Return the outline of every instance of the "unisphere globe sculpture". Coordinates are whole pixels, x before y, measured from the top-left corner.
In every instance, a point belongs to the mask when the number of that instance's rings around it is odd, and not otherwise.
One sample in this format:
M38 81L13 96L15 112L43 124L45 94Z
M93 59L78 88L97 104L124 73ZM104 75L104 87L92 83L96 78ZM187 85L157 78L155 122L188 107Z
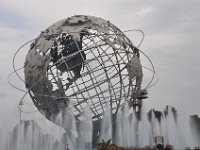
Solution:
M89 105L93 114L93 119L101 119L103 113L107 105L110 105L113 114L117 113L118 109L123 106L126 101L132 101L138 98L141 93L141 85L143 76L140 61L140 51L132 43L121 30L108 21L91 16L76 15L72 17L62 20L50 26L39 35L31 45L27 55L24 67L26 87L29 91L30 96L34 104L40 112L42 112L47 118L51 120L60 112L66 108L70 103L73 107L73 113L77 118L83 113L85 105Z

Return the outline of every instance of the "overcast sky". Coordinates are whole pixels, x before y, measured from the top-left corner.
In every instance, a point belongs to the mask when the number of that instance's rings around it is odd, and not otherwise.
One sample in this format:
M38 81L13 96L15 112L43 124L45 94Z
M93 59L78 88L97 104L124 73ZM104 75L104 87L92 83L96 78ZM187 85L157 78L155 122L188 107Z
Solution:
M141 0L84 0L34 0L30 1L24 0L0 0L0 71L0 127L8 124L12 124L19 119L18 103L23 94L10 86L7 81L7 77L12 71L12 59L15 52L21 45L27 41L35 38L39 35L41 31L45 29L52 24L62 19L75 15L90 15L102 18L111 22L122 30L137 29L142 29L145 33L145 39L140 49L144 51L151 59L155 66L156 71L159 77L159 82L153 88L149 89L149 99L143 102L148 109L153 108L161 110L167 105L175 106L179 110L183 110L191 114L200 114L200 83L199 79L200 71L200 29L200 0ZM17 65L22 67L28 49L19 54ZM13 81L23 87L18 81Z

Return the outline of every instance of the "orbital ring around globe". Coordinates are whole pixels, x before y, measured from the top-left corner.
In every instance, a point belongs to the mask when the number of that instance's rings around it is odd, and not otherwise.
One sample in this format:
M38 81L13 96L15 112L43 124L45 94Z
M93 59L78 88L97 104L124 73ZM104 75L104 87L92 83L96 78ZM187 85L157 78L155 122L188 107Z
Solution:
M15 57L13 57L13 67L15 71L10 74L8 78L8 81L11 86L20 91L25 93L23 97L21 99L19 105L20 107L20 103L21 105L23 101L25 96L27 95L29 91L21 89L15 85L11 83L13 82L10 81L11 75L12 77L15 73L24 83L24 81L21 76L17 73L18 71L24 68L24 67L17 69L16 69L14 65L15 61ZM24 44L24 45L19 48L15 55L17 55L18 51L19 51L25 46L35 40L36 39L29 41ZM155 71L152 69L148 68L147 68L143 66L144 68L150 70L148 71L152 72L153 76L151 80L152 82L155 74ZM19 108L21 112L27 113L31 113L36 112L39 110L31 111L25 111L21 108ZM151 87L157 83L157 81L155 82L150 86L147 86L150 85L151 83L150 81L146 87L145 85L146 88L150 88ZM147 56L147 60L148 59L150 60L146 54L144 52L143 55ZM127 32L131 32L136 30L130 30ZM41 94L44 96L48 96L50 95L45 95ZM137 30L135 31L139 31L141 30ZM142 39L141 42L139 43L142 43ZM141 45L136 46L138 47ZM141 49L140 51L142 52ZM65 98L67 97L62 97ZM152 67L153 68L153 64ZM23 106L22 104L21 106Z
M21 92L25 93L22 97L19 103L19 110L24 113L29 113L38 112L38 110L30 111L24 111L22 108L23 104L22 106L25 96L27 96L27 95L29 91L27 90L22 89L16 85L13 84L11 80L12 76L15 75L24 83L26 82L22 79L24 78L18 74L19 73L17 72L21 70L25 68L23 67L16 69L15 64L15 57L18 53L19 51L23 49L23 47L24 47L34 41L36 39L32 39L34 40L31 40L22 45L16 52L13 58L13 67L14 71L9 74L8 79L8 83L14 88ZM146 89L150 88L156 84L158 82L158 78L157 80L156 82L155 80L153 84L151 84L154 78L155 74L155 73L154 69L151 69L144 66L141 66L144 68L150 71L151 73L152 71L152 77L151 79L145 87L146 87ZM130 32L134 31L135 32L139 31L139 32L141 31L136 29L132 30L124 31L125 32ZM141 50L140 50L145 57L147 57L148 60L151 61L145 53ZM142 43L142 39L137 46L139 49L139 47ZM152 63L152 68L154 68L153 64ZM42 95L45 96L50 96L48 95ZM68 97L64 97L62 98L66 98ZM36 93L39 94L41 93Z
M93 119L99 119L103 114L105 106L109 103L112 107L112 112L115 113L119 107L123 106L125 102L131 99L131 93L137 89L136 77L134 75L131 80L127 69L127 65L138 52L133 49L140 51L140 54L144 55L151 64L151 68L142 66L145 69L152 72L152 77L147 85L145 89L149 88L155 84L153 83L155 72L153 64L146 54L133 45L123 32L111 23L99 18L88 16L75 16L56 23L43 32L39 37L26 43L20 47L13 57L13 64L14 72L10 74L9 79L8 78L10 84L17 89L25 93L20 102L20 109L23 113L22 107L22 103L25 96L29 94L33 102L39 111L43 113L49 120L52 114L58 114L60 110L68 106L69 102L73 105L73 112L75 116L80 116L84 109L85 105L89 103L91 110L93 113ZM15 57L17 54L23 47L32 42L33 42L26 59L25 66L18 69L15 68ZM25 83L28 90L22 90L10 82L10 78L15 73L19 79ZM25 69L25 81L17 72L22 69ZM65 32L59 28L63 27L64 22L66 26ZM141 42L140 40L139 47L144 39L144 33ZM83 27L80 29L76 29L81 26ZM133 30L129 30L126 32L135 31Z

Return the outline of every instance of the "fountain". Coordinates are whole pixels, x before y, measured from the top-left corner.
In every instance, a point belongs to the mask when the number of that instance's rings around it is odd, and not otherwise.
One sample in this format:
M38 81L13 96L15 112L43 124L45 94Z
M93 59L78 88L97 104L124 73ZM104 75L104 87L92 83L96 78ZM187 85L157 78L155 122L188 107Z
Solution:
M138 129L136 132L137 115L132 108L127 108L118 112L116 119L116 126L114 131L113 128L114 126L111 122L111 117L109 107L107 110L104 118L101 123L101 130L99 134L99 143L103 139L106 141L110 139L114 143L120 146L127 147L137 147L135 146L143 147L148 146L153 147L155 146L154 137L159 135L164 137L164 145L170 144L176 149L184 149L185 147L189 147L193 148L199 145L200 138L197 138L199 134L198 132L194 132L194 129L191 123L196 123L189 117L182 116L179 113L176 118L173 111L173 107L165 107L169 109L167 110L161 111L161 116L160 118L156 115L157 111L153 110L147 111L143 109L141 114L142 116L138 123ZM0 149L7 150L56 150L63 150L67 147L71 150L75 150L92 149L92 138L93 126L91 117L91 113L88 106L85 109L85 114L83 114L82 120L77 126L72 122L72 126L67 128L70 130L69 133L63 131L59 137L55 137L55 135L51 133L45 133L45 128L40 127L39 123L35 121L25 120L22 121L18 124L10 131L0 131ZM67 120L74 119L67 115L65 116L70 118ZM111 134L113 130L116 134ZM138 134L138 141L136 138ZM72 134L68 134L71 132Z

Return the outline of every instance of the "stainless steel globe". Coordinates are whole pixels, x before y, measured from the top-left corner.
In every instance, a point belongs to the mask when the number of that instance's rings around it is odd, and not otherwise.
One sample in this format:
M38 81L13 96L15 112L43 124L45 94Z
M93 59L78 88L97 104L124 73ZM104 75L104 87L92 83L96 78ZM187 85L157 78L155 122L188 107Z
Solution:
M126 101L130 101L136 99L140 93L140 90L143 76L140 61L140 52L138 50L121 30L111 23L100 18L90 16L76 15L58 22L50 26L39 35L31 45L24 64L25 81L26 87L29 91L30 96L37 109L45 115L50 120L71 104L73 107L73 113L78 118L84 110L85 105L89 105L93 114L93 119L101 119L103 113L106 105L110 105L113 114L117 113L118 109L123 106Z

